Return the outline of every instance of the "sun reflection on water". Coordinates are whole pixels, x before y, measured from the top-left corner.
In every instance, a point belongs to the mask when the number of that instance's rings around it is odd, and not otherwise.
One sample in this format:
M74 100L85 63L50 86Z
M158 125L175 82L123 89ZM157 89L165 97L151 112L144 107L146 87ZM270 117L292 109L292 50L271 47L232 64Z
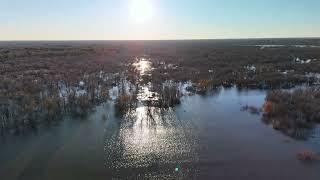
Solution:
M144 58L139 58L141 59L136 59L137 62L134 63L133 66L136 67L137 70L139 71L140 75L146 75L146 73L151 71L151 63L148 59Z
M196 154L194 143L190 143L188 136L184 133L184 129L178 120L173 109L163 110L158 108L141 106L136 109L137 110L122 120L127 123L123 124L120 130L120 134L123 145L123 157L126 163L120 164L126 166L143 167L147 167L156 163L175 163L178 161L191 162L195 161L195 152Z
M139 107L128 112L122 117L119 130L110 144L110 146L117 146L117 152L109 152L110 161L112 162L112 167L121 168L131 168L150 167L160 163L176 165L179 162L192 162L196 161L196 139L189 137L193 134L192 129L194 127L186 127L186 125L177 118L176 113L173 108L169 108L165 109L147 105L142 102L151 101L156 101L158 96L157 92L152 92L152 85L149 82L145 85L140 85L137 96ZM150 59L140 58L132 65L136 68L140 75L146 75L152 71Z

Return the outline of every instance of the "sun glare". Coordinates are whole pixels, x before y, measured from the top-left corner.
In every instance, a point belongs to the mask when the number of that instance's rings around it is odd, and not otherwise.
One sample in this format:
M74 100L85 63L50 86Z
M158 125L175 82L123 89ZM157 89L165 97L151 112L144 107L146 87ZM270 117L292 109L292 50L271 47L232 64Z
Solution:
M135 22L142 23L146 22L151 20L154 14L153 7L151 1L152 0L131 0L130 9L130 15L131 17Z

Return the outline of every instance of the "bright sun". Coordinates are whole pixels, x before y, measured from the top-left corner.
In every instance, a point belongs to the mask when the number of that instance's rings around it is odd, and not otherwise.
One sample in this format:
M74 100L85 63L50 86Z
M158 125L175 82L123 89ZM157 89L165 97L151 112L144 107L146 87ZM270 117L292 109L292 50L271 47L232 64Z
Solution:
M151 1L152 0L131 0L130 9L130 15L131 17L135 22L142 23L149 21L152 19L154 11L153 12L153 7Z

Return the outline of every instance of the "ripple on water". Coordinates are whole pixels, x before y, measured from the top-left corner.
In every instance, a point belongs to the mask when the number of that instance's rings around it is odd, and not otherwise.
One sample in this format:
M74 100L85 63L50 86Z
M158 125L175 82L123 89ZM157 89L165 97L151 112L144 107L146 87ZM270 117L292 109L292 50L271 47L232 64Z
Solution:
M197 140L194 136L193 127L187 127L180 122L172 109L162 110L158 108L141 106L137 108L134 112L129 113L123 119L118 132L114 132L118 135L113 134L113 140L106 142L107 149L115 149L111 146L117 145L116 151L110 152L106 151L108 159L107 160L107 166L118 169L137 169L141 168L146 169L156 167L159 169L159 165L166 165L167 168L172 166L173 170L176 165L183 163L196 163L198 158L197 153Z
M154 178L161 174L161 179L165 173L170 178L177 175L176 169L182 164L187 163L194 164L198 161L197 148L197 138L195 138L195 128L189 123L181 122L173 109L162 109L155 107L151 107L145 106L143 102L148 101L156 101L158 97L157 93L151 91L152 87L150 83L149 84L140 86L137 93L138 97L139 105L136 109L129 112L119 121L119 127L112 130L114 131L107 136L105 146L106 166L111 169L116 173L115 177L128 177L127 173L135 171L135 177L141 176ZM151 63L148 59L140 58L133 65L138 71L140 75L145 75L151 71Z

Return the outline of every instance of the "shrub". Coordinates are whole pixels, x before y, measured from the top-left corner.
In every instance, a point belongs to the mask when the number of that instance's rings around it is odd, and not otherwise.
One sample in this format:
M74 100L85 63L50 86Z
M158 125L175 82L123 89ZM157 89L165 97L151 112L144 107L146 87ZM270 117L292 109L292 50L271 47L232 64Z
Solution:
M115 103L115 107L116 115L121 117L122 116L129 110L130 110L136 107L137 103L137 99L135 95L121 95L116 99Z
M308 162L314 161L320 159L318 158L316 153L310 150L304 150L302 151L297 153L296 158L301 161Z
M308 129L312 127L315 123L319 122L320 100L320 92L319 88L308 88L304 89L298 89L291 91L285 90L281 90L271 91L267 94L266 101L263 107L265 121L273 124L274 128L281 130L289 134L296 134L295 131L302 129Z

